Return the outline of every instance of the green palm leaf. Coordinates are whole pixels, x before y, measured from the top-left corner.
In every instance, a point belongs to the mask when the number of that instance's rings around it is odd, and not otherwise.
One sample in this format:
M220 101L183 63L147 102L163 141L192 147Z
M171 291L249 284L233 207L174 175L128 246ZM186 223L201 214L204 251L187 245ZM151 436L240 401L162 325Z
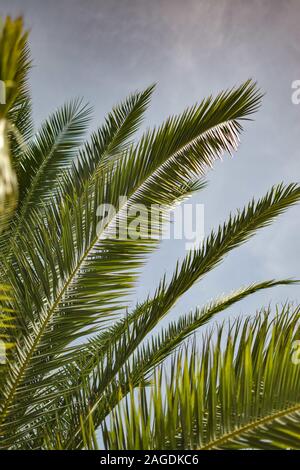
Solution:
M293 359L293 343L299 339L299 309L286 306L272 318L269 311L262 311L254 319L248 318L219 326L214 332L202 338L202 346L183 351L175 355L168 370L164 366L156 372L150 394L142 386L137 393L132 390L125 402L120 404L112 414L109 427L104 427L105 445L110 449L198 449L202 450L215 449L300 449L300 369Z

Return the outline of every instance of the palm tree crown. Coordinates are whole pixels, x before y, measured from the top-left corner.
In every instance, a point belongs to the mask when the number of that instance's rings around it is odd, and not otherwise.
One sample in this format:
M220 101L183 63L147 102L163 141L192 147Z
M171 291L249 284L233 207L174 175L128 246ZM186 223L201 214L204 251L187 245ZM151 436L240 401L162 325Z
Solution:
M27 77L30 61L22 21L7 19L0 37L0 78L13 84L7 104L1 111L1 118L8 126L4 134L9 144L6 155L11 160L18 182L18 202L1 236L1 283L10 286L10 295L4 299L4 308L14 312L15 328L9 330L14 345L11 358L1 372L0 403L0 443L3 448L32 449L78 449L88 446L86 429L104 427L106 419L125 396L135 387L147 384L152 373L188 336L218 313L242 299L260 290L293 282L289 280L269 280L251 284L203 306L171 323L169 327L149 336L153 329L187 290L222 261L229 252L243 243L300 199L300 186L296 184L280 184L270 189L264 197L252 201L207 236L203 244L188 254L177 266L170 281L161 279L154 294L128 312L125 299L134 285L147 255L155 249L160 241L156 238L117 238L113 236L119 223L134 204L160 204L163 208L162 220L157 220L154 230L159 235L164 216L179 202L203 186L203 175L216 159L237 149L243 122L257 110L262 96L252 81L204 100L175 117L171 117L158 127L147 131L136 141L133 135L139 128L155 86L132 94L108 114L103 125L86 140L85 135L91 115L90 107L77 100L67 103L46 120L38 131L33 133ZM104 223L99 225L98 207L107 204L117 207L117 213L108 213ZM128 198L123 205L118 204L122 195ZM207 373L212 378L213 370L211 365ZM111 445L115 446L116 439L111 438Z

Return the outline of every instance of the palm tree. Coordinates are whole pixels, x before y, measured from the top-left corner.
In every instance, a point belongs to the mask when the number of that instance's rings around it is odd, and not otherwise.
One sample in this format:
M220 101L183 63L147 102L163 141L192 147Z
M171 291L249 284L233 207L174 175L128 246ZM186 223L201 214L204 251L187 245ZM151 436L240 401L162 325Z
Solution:
M90 118L90 107L77 100L65 105L44 122L38 132L33 133L27 77L30 62L27 43L21 20L13 21L7 18L2 32L0 48L1 80L12 84L13 93L1 116L7 125L3 135L9 144L7 148L17 176L19 197L15 211L1 237L1 281L11 289L10 299L5 300L4 307L14 312L16 328L9 330L14 344L11 357L0 377L0 442L3 449L79 449L90 446L89 436L93 438L93 430L104 426L105 420L128 393L136 387L147 384L152 372L192 333L220 312L257 291L293 282L289 280L269 280L252 284L237 290L183 317L158 333L152 331L186 291L221 262L230 251L243 243L300 199L300 188L297 184L279 185L271 188L263 198L252 201L209 235L200 247L188 253L177 266L171 279L161 279L154 294L128 311L126 297L131 291L148 254L158 247L159 240L147 237L137 239L114 237L115 230L133 204L162 204L164 217L176 204L203 187L203 176L208 166L225 153L236 150L243 122L257 110L262 96L251 81L202 102L169 119L156 129L146 131L137 142L132 138L141 123L154 87L132 94L109 113L103 125L86 141L85 134ZM108 213L104 223L99 225L98 208L108 203L118 208L117 213ZM154 233L160 233L162 221L157 220ZM119 205L120 196L127 196L127 202ZM17 57L16 62L10 63L10 57Z

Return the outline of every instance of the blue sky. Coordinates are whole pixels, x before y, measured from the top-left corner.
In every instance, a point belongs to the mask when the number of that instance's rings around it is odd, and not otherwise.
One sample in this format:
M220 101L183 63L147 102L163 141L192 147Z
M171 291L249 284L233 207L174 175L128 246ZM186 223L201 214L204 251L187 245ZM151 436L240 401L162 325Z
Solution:
M205 204L205 234L226 218L230 212L244 205L251 197L263 195L272 185L281 181L290 182L300 180L299 138L300 134L300 105L291 104L292 82L300 78L300 2L296 0L213 0L68 0L53 0L47 3L36 0L1 0L1 14L23 14L27 24L31 29L30 41L34 65L31 76L36 125L65 100L81 95L94 106L93 128L100 124L111 107L133 90L141 89L154 82L158 85L145 125L159 124L169 114L176 113L211 93L239 84L251 76L266 94L261 108L254 118L254 122L246 123L239 150L232 159L227 157L208 174L209 186L192 201ZM215 296L255 281L273 278L300 277L300 207L296 207L280 218L272 227L265 229L245 245L228 256L222 265L194 287L176 306L171 315L181 314ZM184 241L165 241L146 266L136 290L136 298L141 298L154 289L162 274L172 271L177 258L185 254ZM253 313L262 305L284 301L288 298L299 301L299 287L283 287L248 298L222 316Z

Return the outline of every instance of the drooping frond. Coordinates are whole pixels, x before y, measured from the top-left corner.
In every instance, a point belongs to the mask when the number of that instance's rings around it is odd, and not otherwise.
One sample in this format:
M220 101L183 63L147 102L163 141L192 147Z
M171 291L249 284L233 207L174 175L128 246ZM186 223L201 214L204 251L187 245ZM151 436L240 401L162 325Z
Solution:
M257 202L253 201L246 207L235 215L231 215L226 223L219 227L217 231L213 231L205 240L202 247L189 253L182 263L178 264L171 281L167 284L164 278L161 282L154 297L137 308L125 321L130 323L139 319L140 325L144 325L148 324L152 327L156 325L159 320L163 318L174 304L193 284L221 262L225 255L254 235L255 231L269 224L271 220L282 212L285 206L296 203L300 196L300 191L298 186L292 185L285 187L280 185L271 189L271 191Z
M53 377L57 386L55 391L53 387L49 392L42 392L38 404L38 409L44 408L44 404L53 401L52 406L48 406L48 414L37 420L36 425L41 430L47 428L48 432L46 439L48 443L53 445L59 433L60 446L65 449L77 449L83 447L81 428L92 420L96 428L102 424L107 416L120 400L120 395L125 396L131 388L137 386L142 381L147 381L154 369L160 364L197 329L204 325L216 315L237 302L256 292L283 284L290 283L290 281L269 281L248 286L219 299L174 322L147 342L142 342L154 326L148 321L146 316L142 318L134 311L135 321L130 318L126 318L110 329L92 340L89 345L78 349L70 349L65 368ZM26 440L28 448L36 446L25 433L19 444L23 449ZM37 416L37 410L33 408L27 418L29 422ZM59 430L55 426L55 435L52 431L54 423L60 423ZM40 438L40 445L45 445L43 434ZM16 443L18 437L15 433L14 442ZM139 306L139 310L143 311L143 306Z
M299 309L286 306L272 318L269 311L262 311L253 319L239 320L228 326L224 324L217 329L214 335L206 335L198 346L179 353L174 357L168 370L164 367L155 373L150 393L143 386L137 392L132 389L130 395L113 412L108 427L104 426L104 438L106 447L110 449L198 449L202 450L217 449L300 449L300 380L299 357Z

